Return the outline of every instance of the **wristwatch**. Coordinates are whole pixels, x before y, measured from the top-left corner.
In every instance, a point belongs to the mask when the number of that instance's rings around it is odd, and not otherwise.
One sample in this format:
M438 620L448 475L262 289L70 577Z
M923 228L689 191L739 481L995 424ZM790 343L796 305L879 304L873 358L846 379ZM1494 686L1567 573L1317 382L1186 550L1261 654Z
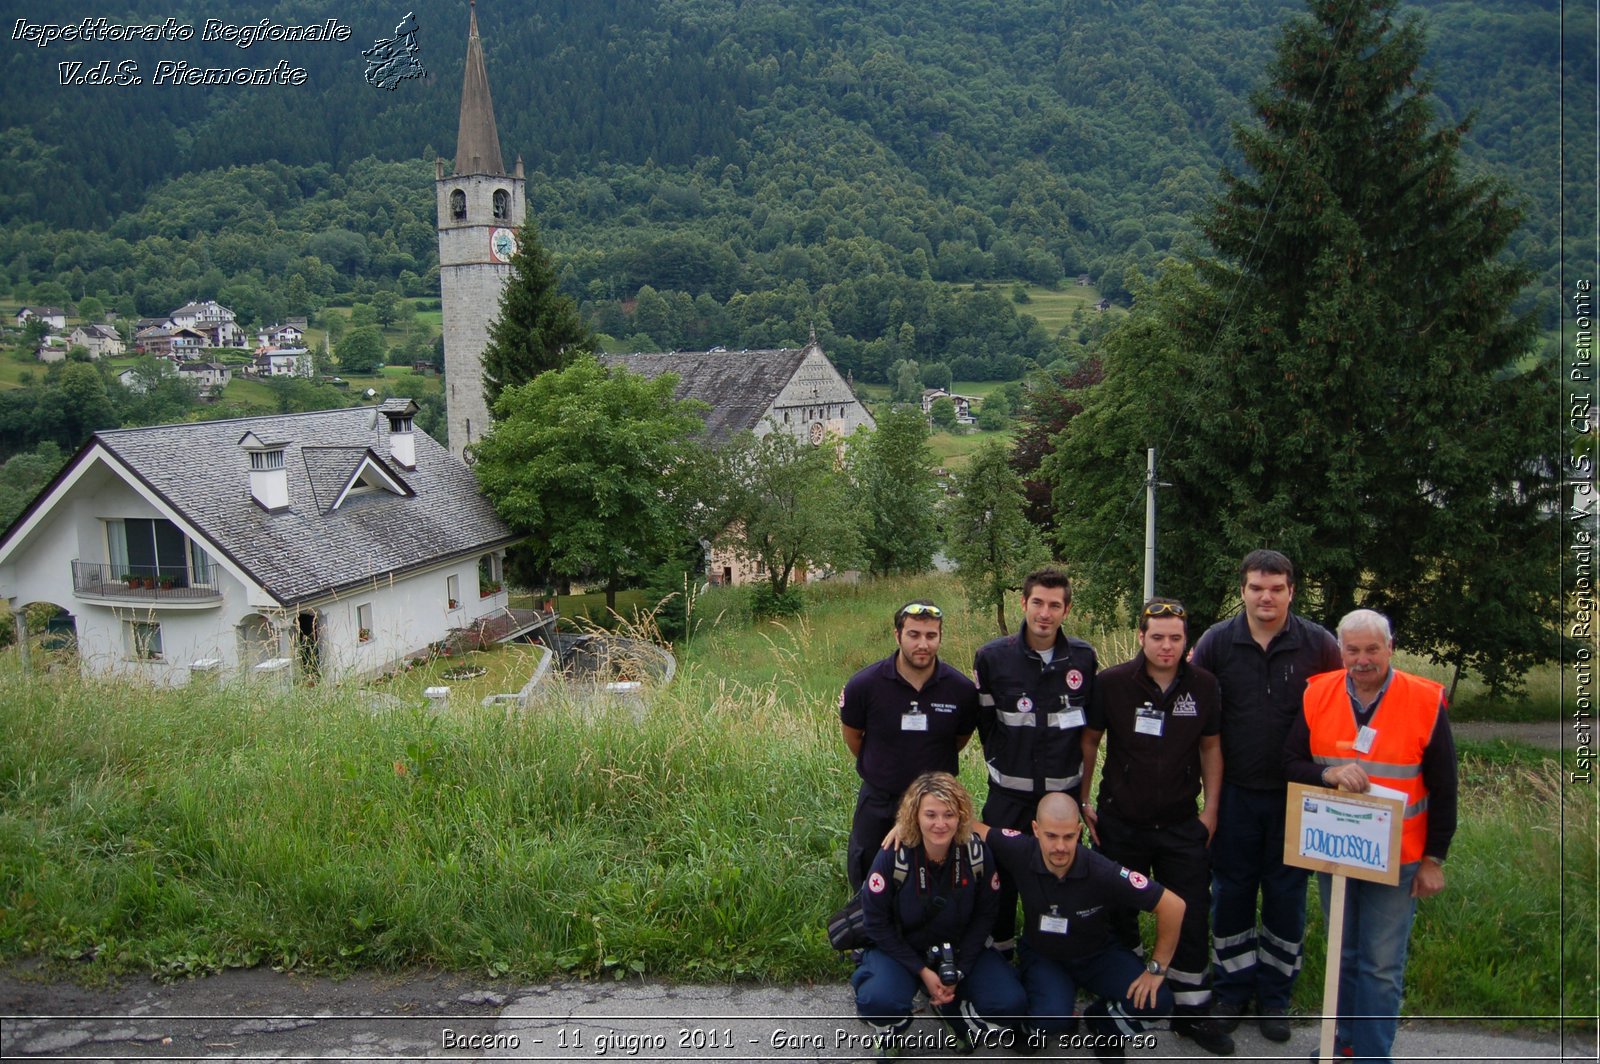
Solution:
M1146 965L1146 973L1157 976L1164 976L1167 970L1167 968L1157 961L1152 958Z

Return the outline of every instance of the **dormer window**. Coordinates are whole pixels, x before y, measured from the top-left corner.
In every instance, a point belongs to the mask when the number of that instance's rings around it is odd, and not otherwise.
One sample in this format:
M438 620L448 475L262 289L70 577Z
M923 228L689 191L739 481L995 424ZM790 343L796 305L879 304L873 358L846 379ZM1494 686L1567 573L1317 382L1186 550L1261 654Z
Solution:
M504 189L494 191L493 198L493 215L496 220L506 220L509 216L509 195Z
M459 189L452 191L450 198L450 211L452 220L465 220L467 211L465 192Z

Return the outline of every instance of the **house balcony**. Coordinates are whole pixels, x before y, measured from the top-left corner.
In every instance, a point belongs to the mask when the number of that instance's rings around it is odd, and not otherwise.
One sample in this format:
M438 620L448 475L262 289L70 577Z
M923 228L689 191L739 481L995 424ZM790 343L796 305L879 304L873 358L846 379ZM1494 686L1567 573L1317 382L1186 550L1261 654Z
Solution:
M185 569L153 566L129 566L119 569L107 565L74 560L72 566L74 595L78 598L111 605L130 605L167 608L206 608L221 605L223 597L215 578L199 579Z

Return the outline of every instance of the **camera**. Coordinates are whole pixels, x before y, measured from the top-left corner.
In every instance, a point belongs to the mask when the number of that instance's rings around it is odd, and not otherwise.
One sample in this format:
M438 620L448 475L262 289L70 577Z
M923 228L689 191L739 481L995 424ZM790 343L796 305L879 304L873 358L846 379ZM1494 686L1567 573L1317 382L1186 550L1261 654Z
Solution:
M957 969L954 949L950 943L946 942L928 947L927 960L928 966L936 972L944 985L953 986L961 979L961 972Z

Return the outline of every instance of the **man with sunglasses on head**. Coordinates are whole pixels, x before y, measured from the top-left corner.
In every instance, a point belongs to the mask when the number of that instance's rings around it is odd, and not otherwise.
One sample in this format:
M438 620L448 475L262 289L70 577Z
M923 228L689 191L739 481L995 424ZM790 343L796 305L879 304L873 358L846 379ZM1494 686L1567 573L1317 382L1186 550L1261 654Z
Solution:
M1082 738L1083 777L1080 801L1096 850L1127 868L1153 877L1186 902L1178 943L1165 974L1174 1002L1171 1028L1215 1055L1233 1053L1234 1039L1209 1015L1211 998L1208 922L1211 874L1209 844L1217 822L1217 799L1222 782L1221 703L1216 677L1186 661L1187 625L1186 609L1176 599L1149 599L1140 613L1138 631L1139 652L1130 660L1099 673ZM1113 915L1113 926L1128 949L1139 945L1137 924L1123 915ZM1101 738L1107 737L1107 754L1097 807L1089 803ZM1196 800L1204 793L1205 806L1197 811Z
M977 692L970 679L937 658L942 636L943 610L928 600L913 600L894 614L896 652L856 673L842 689L839 707L842 736L861 778L846 858L846 872L852 889L859 889L884 838L893 829L901 796L909 784L924 772L937 771L958 775L958 755L977 727Z
M1096 654L1090 643L1064 635L1061 625L1071 606L1071 586L1066 572L1043 567L1024 579L1021 606L1024 621L1017 632L986 643L975 655L974 673L979 695L978 727L989 777L989 791L981 814L984 824L1029 833L1038 803L1049 792L1075 792L1081 781L1081 735L1098 668ZM1003 870L1000 908L993 931L995 946L1006 954L1014 947L1017 893L1008 873Z
M1282 862L1286 793L1282 748L1293 724L1301 717L1302 695L1311 676L1342 667L1338 643L1326 629L1291 612L1296 578L1291 560L1275 550L1250 551L1239 566L1241 612L1210 627L1197 641L1191 661L1217 676L1222 695L1224 776L1213 845L1213 927L1215 1010L1224 1029L1233 1030L1254 999L1263 1037L1281 1043L1292 1037L1287 1012L1301 960L1309 872Z

